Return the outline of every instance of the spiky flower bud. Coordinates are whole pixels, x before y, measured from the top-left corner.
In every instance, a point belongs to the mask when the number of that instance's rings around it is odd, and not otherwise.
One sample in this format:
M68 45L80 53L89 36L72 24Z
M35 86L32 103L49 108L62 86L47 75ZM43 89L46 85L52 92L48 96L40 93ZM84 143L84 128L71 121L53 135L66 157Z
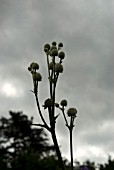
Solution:
M69 108L67 112L68 116L71 117L71 116L76 117L77 111L75 108Z
M58 63L56 63L55 66L55 72L60 73L64 72L63 71L63 67L62 64Z
M64 59L65 57L65 53L62 51L60 51L58 55L58 56L60 59Z
M33 63L32 65L32 69L37 69L38 70L39 69L39 65L37 63Z
M58 50L56 49L51 50L51 54L50 52L51 56L57 56L58 54Z
M60 42L58 45L58 47L63 47L63 43Z
M62 105L60 106L65 106L66 108L67 104L67 100L65 99L63 99L60 104Z

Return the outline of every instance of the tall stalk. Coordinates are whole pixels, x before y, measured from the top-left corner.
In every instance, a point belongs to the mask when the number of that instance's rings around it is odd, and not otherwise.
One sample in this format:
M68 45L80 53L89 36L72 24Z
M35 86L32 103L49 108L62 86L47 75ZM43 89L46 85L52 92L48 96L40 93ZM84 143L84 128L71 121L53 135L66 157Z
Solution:
M56 115L55 108L56 107L60 109L62 111L64 119L65 119L66 126L68 127L70 134L70 145L71 163L71 170L73 170L73 152L72 137L72 133L74 125L73 126L74 120L74 119L76 116L77 110L74 108L69 108L67 111L67 115L71 118L70 120L70 124L68 124L68 123L65 112L65 107L67 106L67 102L64 98L60 103L60 106L57 102L56 104L56 88L59 76L63 71L63 67L62 63L64 58L65 58L65 54L63 51L59 51L63 46L62 42L58 44L58 48L56 42L53 42L51 46L49 44L45 44L44 49L47 59L48 76L49 84L49 90L50 94L49 98L45 100L43 107L48 110L49 122L47 123L47 122L44 117L40 108L40 106L38 96L38 85L41 80L42 80L42 76L41 75L37 70L39 70L39 65L36 63L31 63L29 68L28 69L31 73L32 74L34 90L33 91L31 90L34 94L36 99L36 103L39 114L43 124L32 124L34 125L42 127L48 130L51 134L52 138L55 148L59 163L60 166L62 170L65 170L65 168L61 153L57 139L55 128L56 120L60 114ZM56 61L56 58L60 59L59 60L59 62ZM47 125L49 124L50 122L50 125Z

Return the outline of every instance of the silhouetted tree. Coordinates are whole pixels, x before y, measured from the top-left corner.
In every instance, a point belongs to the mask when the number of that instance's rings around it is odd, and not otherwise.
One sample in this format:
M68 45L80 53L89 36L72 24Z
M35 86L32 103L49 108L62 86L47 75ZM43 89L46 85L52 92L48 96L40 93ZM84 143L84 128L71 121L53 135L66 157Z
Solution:
M24 166L24 169L28 170L35 169L33 170L40 168L40 163L39 163L45 156L50 154L54 149L54 147L49 145L48 143L48 139L46 134L42 128L31 128L32 121L32 117L29 121L28 117L21 112L17 112L17 113L10 111L9 114L10 114L10 118L8 118L2 117L0 120L0 167L5 167L1 169L1 170L6 168L7 167L17 170L22 169Z
M111 159L111 156L108 157L108 162L107 163L103 165L104 164L100 164L99 170L114 170L114 159Z

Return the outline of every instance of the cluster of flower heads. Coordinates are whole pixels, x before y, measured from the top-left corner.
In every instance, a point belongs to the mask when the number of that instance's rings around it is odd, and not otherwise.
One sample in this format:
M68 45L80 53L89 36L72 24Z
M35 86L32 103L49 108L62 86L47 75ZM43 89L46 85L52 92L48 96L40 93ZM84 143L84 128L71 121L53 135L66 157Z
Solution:
M38 63L32 62L28 68L29 71L31 72L33 81L34 89L34 93L37 93L38 85L38 81L39 83L42 79L42 77L41 74L37 71L39 70L39 66Z
M77 109L73 108L69 108L67 111L67 115L70 117L76 117L77 111ZM62 107L63 108L67 106L67 101L68 100L64 99L60 102L60 104Z
M56 42L52 42L52 45L48 44L45 44L44 46L44 50L47 55L47 56L51 56L52 57L52 61L50 62L48 68L49 66L49 70L52 70L53 72L53 70L58 73L62 73L63 71L63 65L61 64L63 59L65 58L65 53L60 49L63 47L63 43L59 43L58 46ZM60 60L60 61L56 63L55 60L56 58L54 57L58 57Z
M67 111L68 118L69 117L74 117L75 118L77 114L77 109L73 108L69 108ZM52 106L53 104L53 100L49 98L45 100L44 105L43 104L44 109L46 109ZM62 107L63 108L60 107L58 103L55 103L55 107L62 109L61 110L65 108L64 107L67 107L67 101L68 100L64 99L60 102L60 104Z
M33 78L33 82L37 81L37 82L42 80L42 78L41 74L36 71L39 70L39 65L36 63L32 62L28 68L28 69L31 73Z

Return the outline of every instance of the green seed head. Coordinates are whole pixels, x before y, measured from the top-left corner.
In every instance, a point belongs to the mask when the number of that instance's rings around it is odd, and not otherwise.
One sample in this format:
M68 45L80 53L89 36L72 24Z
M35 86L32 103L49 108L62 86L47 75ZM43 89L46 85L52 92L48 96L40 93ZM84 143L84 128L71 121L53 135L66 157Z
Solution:
M65 100L62 100L60 104L62 105L60 106L65 106L66 108L67 104L67 100L63 99Z
M65 53L62 51L60 51L58 55L58 56L60 59L64 59L65 57Z
M58 63L56 63L55 66L55 72L62 73L63 72L63 68L62 64Z
M67 112L68 116L70 117L73 116L71 117L76 117L77 111L75 108L69 108Z

